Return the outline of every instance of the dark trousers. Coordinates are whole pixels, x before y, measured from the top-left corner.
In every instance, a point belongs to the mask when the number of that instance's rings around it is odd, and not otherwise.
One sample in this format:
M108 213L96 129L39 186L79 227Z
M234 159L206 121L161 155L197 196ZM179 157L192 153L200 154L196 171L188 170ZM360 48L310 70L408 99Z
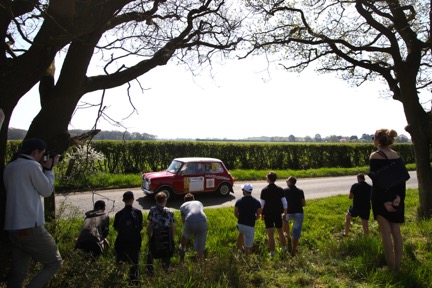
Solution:
M146 266L149 273L153 274L154 270L154 258L150 251L148 251L147 256L147 264ZM162 260L162 266L167 273L170 265L170 261L171 257L163 257Z
M129 273L129 279L131 283L133 283L137 284L139 280L139 256L140 250L139 248L131 247L116 247L116 258L117 262L123 262L130 263L131 265Z
M102 253L101 248L97 242L93 241L84 241L80 243L78 243L76 244L75 249L77 249L81 250L86 253L89 254L95 258L98 258L101 254Z

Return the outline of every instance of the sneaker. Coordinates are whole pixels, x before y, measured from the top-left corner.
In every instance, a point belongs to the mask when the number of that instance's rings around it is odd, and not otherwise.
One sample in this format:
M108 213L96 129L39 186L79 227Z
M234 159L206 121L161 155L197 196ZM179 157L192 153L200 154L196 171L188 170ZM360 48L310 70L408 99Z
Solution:
M269 254L271 258L273 258L275 254L275 251L271 251Z
M344 237L348 236L347 235L344 231L340 233L342 234L341 235Z
M288 250L287 246L283 246L282 248L284 253Z

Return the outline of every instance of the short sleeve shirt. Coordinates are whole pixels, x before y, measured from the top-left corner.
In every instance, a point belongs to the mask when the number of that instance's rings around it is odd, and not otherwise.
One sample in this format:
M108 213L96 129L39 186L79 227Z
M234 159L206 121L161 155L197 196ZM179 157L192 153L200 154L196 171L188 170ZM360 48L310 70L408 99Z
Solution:
M235 205L238 209L239 214L238 217L238 224L246 225L249 226L254 227L255 225L256 216L257 210L261 208L261 204L258 200L251 196L245 196L236 201Z
M357 209L364 210L369 210L370 208L370 199L372 186L367 183L363 181L359 182L352 185L350 191L354 195L353 200L353 207Z
M289 187L284 189L285 197L286 197L288 206L287 213L288 214L303 213L303 211L302 200L305 199L303 190L298 188L295 186L291 186Z
M185 217L185 222L197 223L198 222L206 222L207 220L206 216L203 210L203 205L200 201L194 200L193 201L189 201L184 203L180 206L180 210L181 214Z
M152 206L150 210L148 215L148 219L151 223L154 229L164 228L169 227L174 223L175 223L174 212L169 209L165 207L159 206Z
M272 183L267 186L263 189L262 188L260 199L264 200L265 202L263 209L263 214L274 215L280 214L284 211L283 210L282 198L285 197L283 188L276 185Z

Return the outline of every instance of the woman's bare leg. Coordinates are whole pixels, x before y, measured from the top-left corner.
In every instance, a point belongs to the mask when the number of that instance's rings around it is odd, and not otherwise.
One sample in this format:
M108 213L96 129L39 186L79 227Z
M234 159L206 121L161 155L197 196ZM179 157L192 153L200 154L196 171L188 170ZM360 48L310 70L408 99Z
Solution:
M377 221L379 225L380 232L383 246L384 253L387 264L390 269L394 269L395 267L395 256L393 250L392 231L391 227L391 223L383 217L379 215L377 217Z
M403 241L402 236L400 230L400 224L398 223L391 223L391 232L393 237L394 245L394 260L395 258L394 268L395 270L399 270L401 265L402 254L403 250Z

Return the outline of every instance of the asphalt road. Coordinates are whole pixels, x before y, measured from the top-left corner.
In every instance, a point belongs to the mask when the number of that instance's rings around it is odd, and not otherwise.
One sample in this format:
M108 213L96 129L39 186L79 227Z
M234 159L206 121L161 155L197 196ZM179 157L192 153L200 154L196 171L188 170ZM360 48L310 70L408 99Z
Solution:
M73 215L80 216L85 212L92 209L94 201L103 200L106 202L106 211L113 214L123 208L122 195L125 191L129 190L133 192L136 200L133 205L147 212L154 204L154 200L144 195L140 187L117 190L94 191L62 194L56 194L56 209L63 216ZM348 195L351 185L356 182L356 176L343 176L341 177L303 178L298 179L297 186L305 191L306 202L308 199L321 198L343 194ZM196 195L196 199L202 202L206 208L229 207L234 205L236 200L242 197L241 185L248 182L235 182L234 193L224 197L214 193L202 194ZM268 184L264 181L250 181L254 188L252 195L258 199L261 189ZM182 198L169 199L167 206L177 211L183 202ZM407 182L407 188L418 188L417 177L415 171L410 172L411 178ZM276 184L282 187L286 187L285 179L277 181ZM367 182L371 184L371 180L367 176Z

